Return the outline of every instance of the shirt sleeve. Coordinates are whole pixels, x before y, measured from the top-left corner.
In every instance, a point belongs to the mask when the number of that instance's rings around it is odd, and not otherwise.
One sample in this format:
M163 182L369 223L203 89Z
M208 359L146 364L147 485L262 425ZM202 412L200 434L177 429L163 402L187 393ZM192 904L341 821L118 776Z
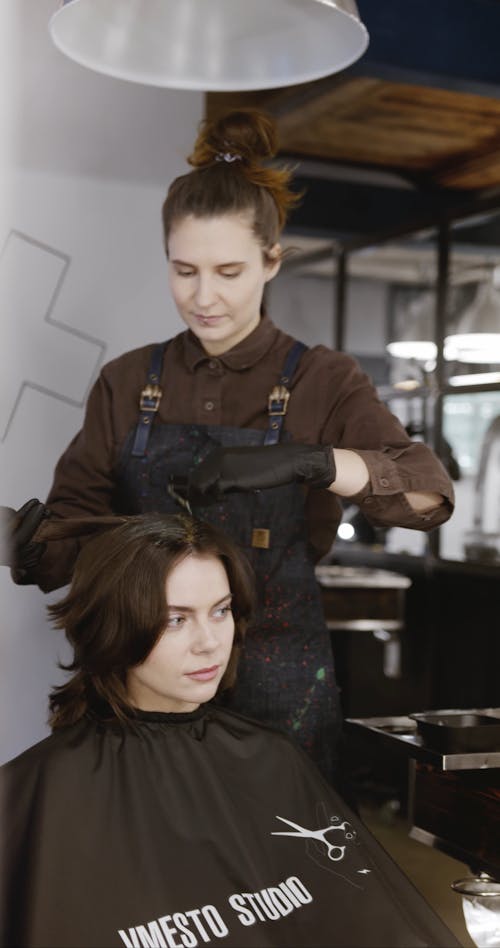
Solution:
M113 394L103 372L93 386L88 399L83 427L71 442L55 467L53 483L46 502L52 517L59 518L110 515L113 511L115 440L113 426ZM66 584L71 578L75 561L82 545L86 540L72 539L48 542L33 579L43 591L48 591Z
M366 463L369 473L369 481L363 490L349 499L359 505L365 516L376 526L397 526L428 531L447 521L454 510L454 493L451 481L441 463L430 449L423 443L411 442L406 449L392 449L386 446L381 452L356 450ZM404 494L410 491L436 492L442 496L444 502L421 514L414 510Z
M442 464L433 451L425 444L411 440L399 421L380 400L373 385L354 359L344 354L336 353L336 367L330 377L334 384L334 399L321 431L321 442L352 450L360 455L368 468L369 480L364 489L349 499L358 504L366 517L376 526L397 526L428 531L449 519L454 508L454 493L451 480ZM421 492L439 493L443 499L441 504L424 513L416 512L405 497L406 492Z

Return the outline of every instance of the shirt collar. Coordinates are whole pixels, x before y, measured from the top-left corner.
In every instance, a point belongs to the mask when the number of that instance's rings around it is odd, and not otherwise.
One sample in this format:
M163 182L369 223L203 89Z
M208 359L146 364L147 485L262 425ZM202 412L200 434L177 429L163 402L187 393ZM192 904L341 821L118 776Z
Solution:
M249 368L258 362L272 347L278 333L278 330L267 316L262 316L258 325L248 336L229 350L217 356L211 356L204 349L198 338L189 329L182 334L185 361L188 369L193 372L199 364L212 358L216 358L226 367L237 371Z

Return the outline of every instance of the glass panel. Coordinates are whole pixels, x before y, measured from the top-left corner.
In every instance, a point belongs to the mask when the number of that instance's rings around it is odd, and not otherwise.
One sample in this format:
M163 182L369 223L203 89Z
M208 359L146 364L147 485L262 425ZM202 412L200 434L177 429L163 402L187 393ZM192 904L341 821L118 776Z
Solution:
M399 419L411 437L433 446L435 441L436 408L440 394L436 372L437 343L444 353L443 375L443 443L442 460L454 482L457 502L455 514L439 533L439 554L443 559L500 564L500 414L500 209L452 222L444 340L436 339L438 238L436 227L349 253L347 260L344 330L344 349L356 357L376 386L380 397ZM284 328L311 344L335 345L336 281L335 246L327 241L313 241L296 238L302 252L283 267L282 276L273 282L273 316ZM373 528L354 505L345 502L343 519L334 550L354 548L423 556L429 548L428 534L397 528ZM483 296L487 298L487 314L493 333L485 349L487 361L480 362L474 347L457 351L449 337L457 336L465 315L473 316ZM281 301L283 318L278 315Z
M449 293L444 347L445 367L445 380L455 386L477 384L484 380L494 382L499 378L500 364L500 211L494 211L454 221L451 228L450 262L449 269Z
M348 255L349 278L346 311L346 349L357 358L376 386L380 397L401 422L412 439L433 444L435 399L433 374L436 362L434 337L436 264L436 230L432 229L376 245ZM428 536L423 532L401 528L373 529L355 507L347 503L336 544L337 551L357 546L385 552L419 556L425 555L428 547ZM424 312L420 312L420 300L424 300Z
M443 400L443 435L458 466L458 479L455 483L456 509L450 521L441 528L441 557L446 558L496 564L500 563L500 389L495 390L447 394Z

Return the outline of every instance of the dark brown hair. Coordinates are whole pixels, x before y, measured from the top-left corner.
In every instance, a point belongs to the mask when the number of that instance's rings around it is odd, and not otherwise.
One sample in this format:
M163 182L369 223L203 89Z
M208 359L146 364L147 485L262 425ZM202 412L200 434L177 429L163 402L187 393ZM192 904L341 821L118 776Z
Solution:
M55 728L75 723L89 711L99 717L130 719L133 710L127 694L126 677L128 669L145 661L167 625L166 579L178 562L190 554L214 555L224 564L232 594L232 610L235 622L235 635L230 660L219 688L223 689L233 685L240 646L253 608L253 579L250 565L229 538L208 524L182 515L147 514L128 518L123 524L92 539L84 546L78 558L70 590L63 600L47 607L56 628L63 628L75 652L71 664L60 666L75 673L66 683L54 689L49 697L50 725Z
M241 109L227 114L213 121L202 122L192 155L188 159L194 170L175 179L169 189L162 211L165 247L168 256L168 240L173 224L189 215L201 218L246 212L250 213L253 233L261 245L265 256L278 240L286 220L288 210L296 204L301 196L289 188L292 175L292 169L265 166L263 162L277 153L276 129L273 119L265 113L249 109Z

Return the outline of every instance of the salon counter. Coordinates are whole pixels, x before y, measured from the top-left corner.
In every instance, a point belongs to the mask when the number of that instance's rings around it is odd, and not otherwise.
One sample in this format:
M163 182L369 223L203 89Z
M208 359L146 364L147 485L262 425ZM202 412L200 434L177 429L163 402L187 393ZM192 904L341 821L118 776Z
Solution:
M411 837L440 850L470 866L473 872L484 872L500 880L500 746L488 751L449 754L441 752L427 745L417 732L415 720L406 716L347 719L345 725L347 737L364 735L364 739L375 743L377 747L389 747L405 755L409 762L408 811ZM500 718L500 708L474 709L474 713Z

